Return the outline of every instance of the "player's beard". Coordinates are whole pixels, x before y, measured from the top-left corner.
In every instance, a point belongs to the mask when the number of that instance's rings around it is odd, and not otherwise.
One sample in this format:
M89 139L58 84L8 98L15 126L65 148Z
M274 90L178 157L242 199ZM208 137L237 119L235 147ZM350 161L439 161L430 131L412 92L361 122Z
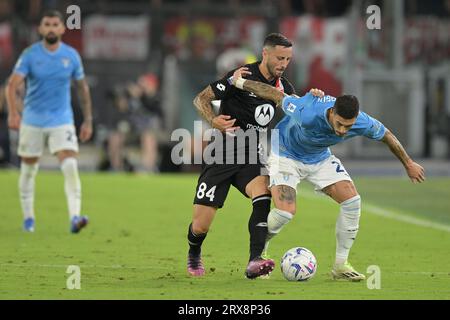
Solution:
M268 63L267 68L271 76L276 79L281 77L284 71L284 68L282 71L278 71L277 72L276 67L273 66L269 64Z
M47 34L44 38L44 39L47 43L47 44L51 45L56 44L59 40L60 38L53 33L51 33Z

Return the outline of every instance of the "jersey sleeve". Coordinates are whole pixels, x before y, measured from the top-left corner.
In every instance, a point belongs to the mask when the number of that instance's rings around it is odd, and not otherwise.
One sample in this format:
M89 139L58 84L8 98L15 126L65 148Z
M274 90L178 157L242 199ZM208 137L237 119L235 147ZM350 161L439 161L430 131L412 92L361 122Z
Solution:
M232 84L232 77L235 70L232 70L223 77L223 78L212 83L210 85L214 93L217 100L221 100L227 97L235 88Z
M30 70L30 57L29 50L25 50L21 55L16 63L13 72L21 75L25 77L29 74Z
M363 118L366 123L366 128L363 134L366 137L370 139L377 140L381 140L384 136L386 132L386 129L384 125L378 120L362 112L362 114Z
M81 58L79 54L75 50L74 55L74 68L72 72L72 78L76 80L80 80L84 78L85 77L84 70Z
M301 116L302 112L306 106L310 104L313 101L314 97L311 93L307 93L307 94L301 97L293 96L287 96L283 98L282 103L282 108L286 115L292 117L294 117L297 121L301 121Z

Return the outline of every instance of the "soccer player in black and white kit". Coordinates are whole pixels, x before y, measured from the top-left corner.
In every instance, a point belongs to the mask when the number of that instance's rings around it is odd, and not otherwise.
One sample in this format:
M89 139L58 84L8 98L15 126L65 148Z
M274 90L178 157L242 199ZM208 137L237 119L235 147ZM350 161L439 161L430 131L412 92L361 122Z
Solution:
M234 143L234 147L226 149L229 144L224 143L223 154L216 152L215 159L222 159L224 163L205 164L200 175L195 193L192 223L189 225L188 232L189 252L187 265L189 274L193 276L204 276L205 270L201 257L201 247L218 208L222 207L226 198L231 184L245 196L252 199L253 210L249 220L248 226L250 234L250 259L245 273L248 278L254 278L268 274L274 269L274 261L261 257L267 234L267 217L270 210L271 196L268 187L268 177L260 171L264 167L258 155L256 161L251 161L257 152L247 139L245 145L240 147L238 143ZM258 137L260 132L267 132L267 128L275 113L276 106L272 101L259 98L251 93L238 89L231 84L234 69L221 79L212 83L199 93L194 100L194 105L202 116L212 127L221 132L224 141L237 138L232 134L240 130L245 131L245 135L254 134ZM265 38L262 53L262 61L246 65L249 73L246 78L268 84L287 94L294 94L294 88L282 75L292 58L292 44L287 38L280 34L272 33ZM211 104L212 100L221 100L219 115L214 114ZM239 157L246 155L243 165L236 161Z

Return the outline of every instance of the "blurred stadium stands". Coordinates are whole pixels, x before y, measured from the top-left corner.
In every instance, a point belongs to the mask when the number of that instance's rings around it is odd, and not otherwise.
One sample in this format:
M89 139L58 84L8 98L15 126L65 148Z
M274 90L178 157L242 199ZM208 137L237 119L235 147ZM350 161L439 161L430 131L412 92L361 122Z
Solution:
M269 32L281 32L294 42L294 58L286 73L300 95L312 87L319 87L329 94L338 95L344 92L354 94L360 98L363 109L381 120L396 133L412 156L426 158L440 172L448 173L450 152L450 0L380 0L376 1L338 0L245 0L214 1L202 0L145 0L123 1L87 0L75 1L41 0L0 0L0 82L4 83L21 51L31 43L39 39L36 30L40 15L46 8L55 8L65 13L68 6L75 4L81 8L81 30L67 30L63 40L78 49L82 55L92 94L95 116L95 138L91 144L84 146L90 152L81 151L81 166L86 169L96 169L102 157L103 147L109 133L108 122L113 108L107 94L115 88L137 80L142 74L153 73L161 79L160 97L164 114L164 127L158 135L160 150L159 162L161 171L181 170L170 164L170 133L176 128L193 129L193 121L199 118L192 104L193 97L209 83L234 66L259 57L263 38ZM386 166L393 157L384 146L360 139L333 148L335 154L347 160L385 160L377 163ZM13 132L7 137L5 107L0 100L0 158L9 164L18 165L14 150L18 138ZM381 9L381 30L369 30L366 25L368 5L377 4ZM81 113L74 97L74 107L77 124L81 121ZM130 148L130 161L138 161L135 146ZM53 160L46 158L42 167L52 167ZM10 138L10 154L4 150ZM363 164L359 168L372 167Z

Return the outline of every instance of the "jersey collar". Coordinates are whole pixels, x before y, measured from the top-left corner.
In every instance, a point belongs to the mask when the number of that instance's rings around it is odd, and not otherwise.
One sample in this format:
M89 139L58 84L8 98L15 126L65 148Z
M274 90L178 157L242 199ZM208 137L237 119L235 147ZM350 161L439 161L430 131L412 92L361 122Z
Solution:
M62 46L62 42L59 42L59 46L58 47L55 51L51 51L46 48L43 42L44 41L43 39L40 43L41 49L46 53L53 56L54 55L55 55L60 51Z

